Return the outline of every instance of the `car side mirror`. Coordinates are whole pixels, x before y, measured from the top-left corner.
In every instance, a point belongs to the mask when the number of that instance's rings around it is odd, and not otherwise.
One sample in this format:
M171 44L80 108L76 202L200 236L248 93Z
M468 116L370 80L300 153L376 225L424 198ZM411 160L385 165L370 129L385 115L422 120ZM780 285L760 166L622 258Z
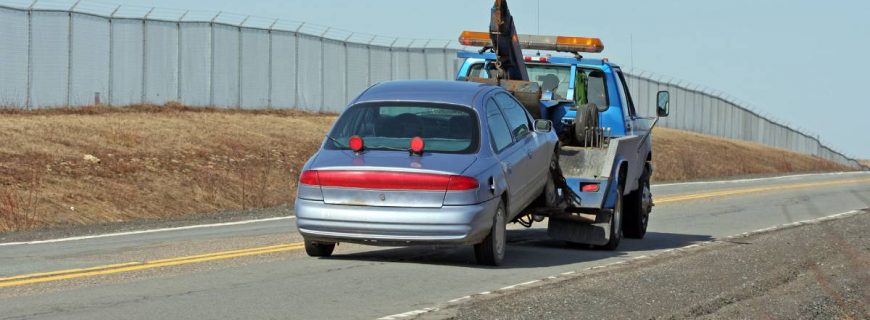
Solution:
M658 117L667 117L669 114L669 91L659 91L657 94L657 101L656 108Z
M536 119L534 124L536 133L537 132L550 132L552 129L552 123L550 120L540 119Z

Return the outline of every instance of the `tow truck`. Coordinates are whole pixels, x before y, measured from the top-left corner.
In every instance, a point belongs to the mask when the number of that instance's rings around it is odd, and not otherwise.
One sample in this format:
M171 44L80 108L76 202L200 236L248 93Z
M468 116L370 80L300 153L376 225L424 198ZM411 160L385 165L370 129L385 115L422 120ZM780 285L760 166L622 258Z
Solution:
M573 244L585 244L615 250L622 238L644 238L653 204L650 181L653 172L651 133L659 118L668 116L669 92L659 91L656 97L656 116L642 117L637 112L622 69L607 59L587 58L581 54L603 52L603 42L598 38L517 34L506 0L496 0L492 10L489 32L463 31L458 41L465 46L482 47L477 51L460 51L457 56L464 60L456 80L486 83L502 86L514 95L535 118L549 120L560 137L559 162L550 169L555 184L547 189L555 194L557 201L545 207L530 207L514 221L528 227L547 218L549 237ZM536 55L525 54L522 50L537 50ZM556 53L540 55L541 50Z

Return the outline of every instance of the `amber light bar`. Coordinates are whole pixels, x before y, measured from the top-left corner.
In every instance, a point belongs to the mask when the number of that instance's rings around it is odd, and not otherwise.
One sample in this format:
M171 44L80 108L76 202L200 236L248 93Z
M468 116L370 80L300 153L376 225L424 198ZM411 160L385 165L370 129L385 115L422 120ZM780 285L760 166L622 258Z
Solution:
M537 50L546 50L566 52L581 52L598 53L603 51L604 47L602 41L597 38L579 37L557 36L523 35L518 35L517 39L522 49ZM484 47L493 46L489 33L485 32L463 31L458 40L462 45Z

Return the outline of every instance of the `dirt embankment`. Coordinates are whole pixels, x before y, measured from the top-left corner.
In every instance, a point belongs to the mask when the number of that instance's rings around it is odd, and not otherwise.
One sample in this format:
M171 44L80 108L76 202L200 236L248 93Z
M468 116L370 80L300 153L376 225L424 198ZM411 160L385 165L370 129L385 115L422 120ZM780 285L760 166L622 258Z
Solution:
M0 207L0 231L62 225L92 224L143 219L177 217L193 213L271 207L288 203L293 199L299 169L318 146L335 117L301 112L268 110L250 111L185 108L174 104L160 107L60 109L31 112L0 110ZM815 158L747 143L727 140L667 129L656 129L654 155L655 181L670 181L753 174L842 170L846 168Z
M824 159L750 142L722 138L666 128L656 128L653 137L654 148L653 155L654 172L653 181L683 181L737 176L783 174L789 173L847 171L854 169Z

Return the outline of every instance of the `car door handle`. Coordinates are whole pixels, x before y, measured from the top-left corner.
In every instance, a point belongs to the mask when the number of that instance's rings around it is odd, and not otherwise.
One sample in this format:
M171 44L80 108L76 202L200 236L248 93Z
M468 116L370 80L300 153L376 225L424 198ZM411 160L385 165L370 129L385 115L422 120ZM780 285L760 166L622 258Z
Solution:
M531 150L527 150L527 155L529 159L532 159L533 157L533 152Z

